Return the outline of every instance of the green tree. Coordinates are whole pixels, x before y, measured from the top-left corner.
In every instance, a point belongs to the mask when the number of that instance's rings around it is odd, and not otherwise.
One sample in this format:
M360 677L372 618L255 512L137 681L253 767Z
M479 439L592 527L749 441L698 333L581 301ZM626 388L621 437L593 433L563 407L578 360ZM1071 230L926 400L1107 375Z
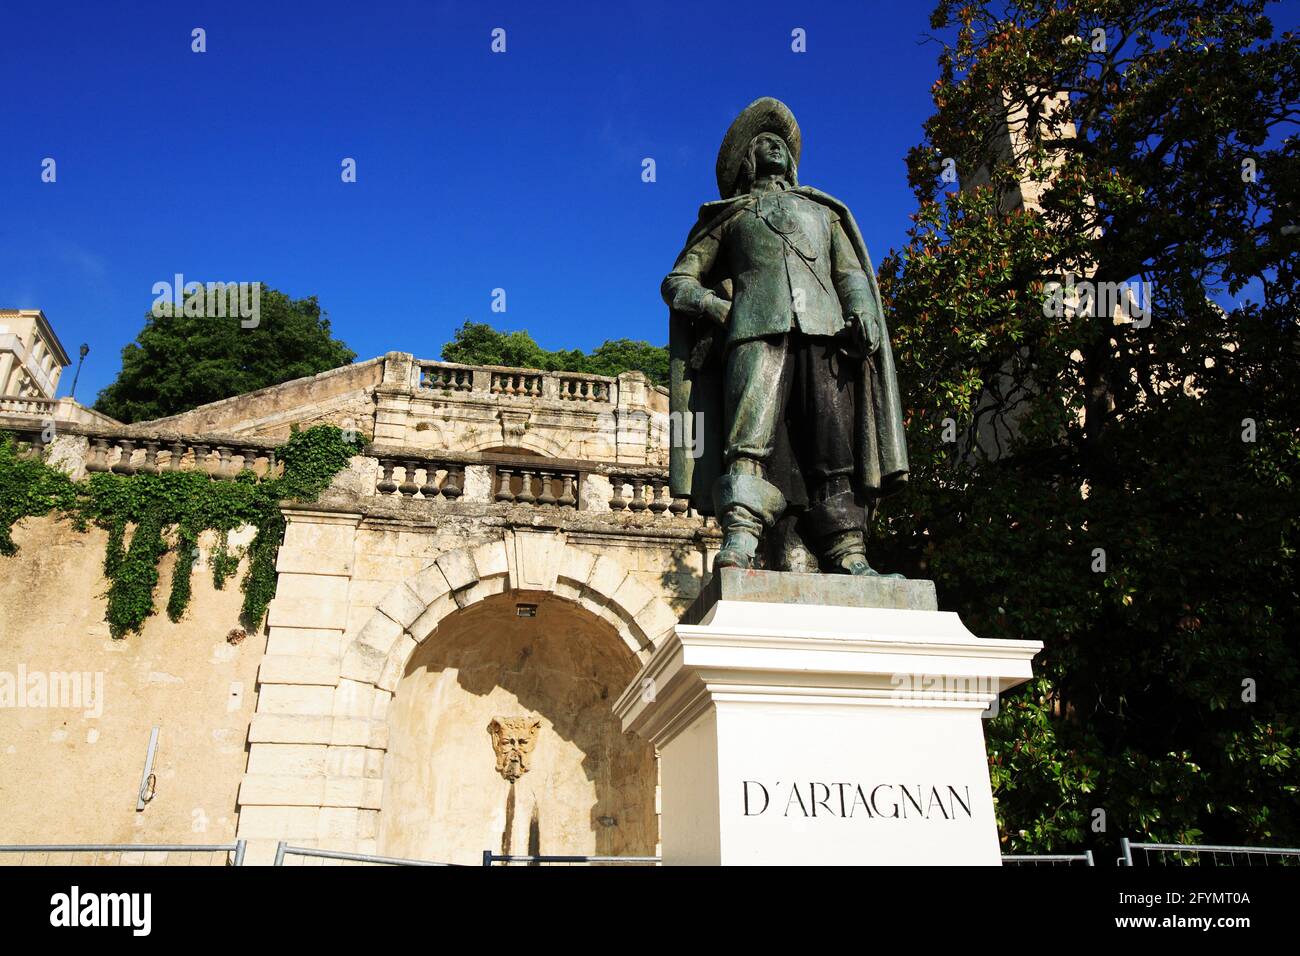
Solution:
M349 364L357 356L342 342L332 337L330 323L314 296L294 300L282 292L262 286L257 326L245 328L240 317L158 316L147 312L143 330L122 352L122 367L115 381L100 392L94 408L121 421L131 423L178 414L204 404Z
M626 371L641 371L654 383L666 386L668 382L668 357L666 347L656 346L644 341L624 339L607 340L589 354L578 350L545 350L526 331L502 332L485 323L466 322L442 348L442 360L473 365L496 365L533 368L549 371L569 371L614 376Z
M1300 519L1300 353L1297 331L1296 195L1300 44L1290 32L1275 37L1263 3L1246 0L945 3L931 21L946 37L925 142L909 154L910 178L920 203L906 247L882 263L881 280L894 320L914 475L909 495L888 503L878 533L896 566L937 579L942 600L983 637L1044 640L1031 684L1007 697L988 729L990 763L1005 844L1022 852L1089 846L1112 857L1118 836L1295 845L1300 839L1297 541ZM1098 282L1149 282L1151 320L1117 321L1107 309L1056 309L1047 282L1068 274ZM1031 118L1013 150L1001 136L1003 121L1020 110ZM1042 195L1023 209L1008 200L1017 181L1038 184ZM1250 297L1225 311L1212 303L1245 291ZM956 169L965 188L951 189L937 173Z

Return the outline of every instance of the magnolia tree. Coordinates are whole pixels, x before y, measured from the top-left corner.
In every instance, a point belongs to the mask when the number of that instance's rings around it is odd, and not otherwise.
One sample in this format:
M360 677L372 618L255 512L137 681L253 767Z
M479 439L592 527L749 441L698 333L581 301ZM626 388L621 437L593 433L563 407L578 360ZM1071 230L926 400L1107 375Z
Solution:
M1188 842L1300 845L1297 528L1300 512L1300 367L1297 332L1300 47L1295 34L1275 32L1263 2L1080 0L1074 2L940 3L931 21L944 40L925 139L907 158L919 204L907 246L881 264L904 385L913 473L910 494L888 504L877 531L895 566L937 579L942 600L983 637L1043 640L1034 682L1007 697L988 726L989 756L1006 850L1043 851L1090 846L1112 857L1119 836Z

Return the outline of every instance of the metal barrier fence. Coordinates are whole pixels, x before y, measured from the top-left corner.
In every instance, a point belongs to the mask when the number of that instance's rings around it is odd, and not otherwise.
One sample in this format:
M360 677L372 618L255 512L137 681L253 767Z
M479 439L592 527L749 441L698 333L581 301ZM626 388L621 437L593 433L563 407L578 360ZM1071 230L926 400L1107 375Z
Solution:
M77 865L82 866L228 866L242 866L245 853L245 841L239 840L230 844L70 844L0 845L0 865L29 866ZM196 854L206 857L195 860Z
M31 866L75 865L80 866L243 866L246 842L240 840L227 844L58 844L0 845L0 865ZM1171 865L1194 866L1300 866L1300 848L1284 848L1135 842L1123 837L1117 865L1124 867ZM296 846L279 841L274 866L300 865L452 866L456 864ZM482 865L549 865L656 866L662 862L658 856L498 855L489 850L482 853ZM1008 854L1000 857L1004 866L1095 866L1092 850L1074 854ZM300 858L296 864L286 863L288 857Z
M451 866L455 864L380 856L360 853L291 846L284 841L279 841L273 866L298 865L298 866L354 865L404 866ZM287 855L304 858L296 864L285 864ZM309 863L305 860L315 860L319 862Z
M1080 854L1005 854L1001 856L1002 865L1007 866L1084 866L1091 867L1095 865L1092 851L1086 851Z
M489 850L484 850L482 858L484 867L490 867L499 863L510 864L541 865L640 865L656 866L662 862L659 856L594 856L572 855L498 855Z
M1140 843L1121 838L1121 854L1116 864L1123 867L1176 865L1187 866L1218 866L1235 867L1239 866L1300 865L1300 848L1275 848L1186 844Z

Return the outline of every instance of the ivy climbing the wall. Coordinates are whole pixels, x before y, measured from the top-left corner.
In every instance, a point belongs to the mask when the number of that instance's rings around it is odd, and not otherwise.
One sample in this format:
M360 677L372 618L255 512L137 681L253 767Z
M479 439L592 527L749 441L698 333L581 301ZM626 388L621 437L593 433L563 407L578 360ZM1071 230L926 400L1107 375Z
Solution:
M109 532L102 569L108 582L107 619L114 638L138 631L154 612L160 557L170 548L177 552L166 609L170 620L179 621L188 607L200 533L211 530L219 535L212 559L214 584L220 589L238 565L240 554L229 549L227 533L242 526L255 526L257 534L246 550L249 564L241 585L244 595L240 620L251 629L259 626L276 589L275 559L285 529L279 503L288 500L307 502L315 500L360 448L360 438L349 438L336 426L322 425L294 433L278 453L284 466L282 476L259 479L250 469L231 480L217 480L200 471L169 471L156 474L119 475L103 471L77 482L25 451L15 436L0 433L0 555L12 556L18 549L12 538L13 525L25 517L56 513L68 518L79 531L93 524Z

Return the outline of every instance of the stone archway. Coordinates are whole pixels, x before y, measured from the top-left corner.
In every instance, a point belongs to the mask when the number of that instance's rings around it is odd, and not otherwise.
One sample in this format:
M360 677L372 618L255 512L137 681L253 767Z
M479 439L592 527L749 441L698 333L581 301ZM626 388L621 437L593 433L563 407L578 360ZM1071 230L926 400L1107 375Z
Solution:
M645 662L662 636L677 622L669 606L619 562L568 543L563 532L515 530L494 541L443 552L420 572L391 588L327 673L304 675L319 716L298 717L263 711L261 698L249 743L277 745L289 761L298 749L303 750L304 770L291 774L246 773L240 792L240 833L272 847L269 830L297 842L368 853L377 852L380 811L383 806L385 762L389 744L389 713L393 695L417 650L449 616L507 592L561 599L577 606L612 629L637 664ZM258 825L246 828L243 810L247 804L257 808ZM268 847L250 843L250 859L262 859ZM328 702L315 699L322 690L330 695Z
M507 590L549 593L571 600L612 625L629 648L644 662L662 634L677 622L670 608L616 560L567 544L563 533L513 531L500 540L445 552L410 580L396 585L380 602L374 614L343 653L340 678L391 693L416 647L424 641L447 615Z
M397 685L390 705L377 842L379 855L475 865L485 849L502 854L642 856L655 854L658 838L655 753L649 741L624 732L610 705L634 678L641 664L609 624L572 602L547 593L508 591L454 612L443 619L434 635L418 646ZM509 741L527 742L516 749Z

